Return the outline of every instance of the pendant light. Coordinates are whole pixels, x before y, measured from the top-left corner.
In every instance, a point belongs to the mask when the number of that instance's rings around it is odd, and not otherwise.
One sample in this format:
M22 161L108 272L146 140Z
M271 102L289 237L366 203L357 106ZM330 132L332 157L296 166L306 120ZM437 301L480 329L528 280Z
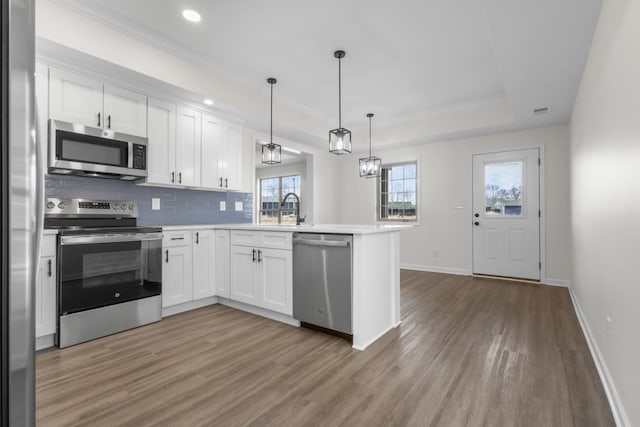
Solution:
M342 129L341 120L341 59L345 57L345 52L341 50L334 51L334 57L338 58L339 68L339 127L329 131L329 152L339 155L349 153L351 153L351 132L343 127Z
M369 119L369 156L365 158L360 158L359 163L360 177L372 178L379 177L381 173L381 159L377 157L371 155L371 122L374 115L373 113L368 113L367 116Z
M267 79L267 81L271 87L271 102L270 125L270 143L262 145L262 163L267 164L277 164L281 163L281 145L273 143L273 85L278 81L273 77Z

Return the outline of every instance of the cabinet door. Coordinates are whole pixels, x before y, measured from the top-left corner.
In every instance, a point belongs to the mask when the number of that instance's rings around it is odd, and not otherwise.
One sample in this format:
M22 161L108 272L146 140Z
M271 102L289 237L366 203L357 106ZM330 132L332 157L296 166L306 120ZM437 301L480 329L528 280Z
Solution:
M242 302L254 305L259 305L259 296L255 284L255 271L254 250L257 256L257 250L250 247L232 245L230 253L230 298Z
M223 171L222 174L224 178L224 188L230 190L240 190L241 186L242 168L242 158L241 154L242 144L242 127L230 124L226 124L224 131L224 150L222 166Z
M219 188L224 188L224 183L221 172L219 169L221 161L222 148L221 130L220 121L215 117L208 115L202 115L202 135L201 158L201 187L221 189Z
M105 116L104 129L109 129L117 132L144 137L147 137L147 96L118 87L104 84L104 114Z
M201 131L201 113L181 107L178 107L177 114L177 131L176 154L176 184L188 186L200 186Z
M259 282L258 287L260 294L259 306L274 311L289 315L293 315L292 308L292 252L287 250L268 249L260 248L258 267L259 271L257 278Z
M55 257L40 257L36 280L35 295L35 334L36 338L56 333L56 266Z
M50 79L49 106L50 118L92 127L103 128L104 121L103 110L103 87L102 82L72 73L50 68Z
M176 106L169 103L151 98L148 98L148 146L147 150L148 168L148 182L162 184L171 184L175 183L176 126Z
M195 300L216 295L215 294L215 238L213 230L198 230L193 232L193 299Z
M215 252L214 256L215 260L215 275L216 295L227 298L230 298L229 285L229 272L230 268L229 264L230 248L230 232L227 230L215 230Z
M173 305L191 301L193 298L193 272L192 247L190 246L181 246L164 248L164 253L162 291L162 302L163 307L168 307Z

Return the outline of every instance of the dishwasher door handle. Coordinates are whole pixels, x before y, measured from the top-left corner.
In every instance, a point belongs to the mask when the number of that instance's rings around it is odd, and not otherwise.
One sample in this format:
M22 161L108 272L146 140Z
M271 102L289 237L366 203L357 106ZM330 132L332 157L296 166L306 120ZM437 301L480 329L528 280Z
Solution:
M294 238L293 241L296 244L300 244L312 246L333 247L349 247L350 241L343 241L315 240L300 238Z

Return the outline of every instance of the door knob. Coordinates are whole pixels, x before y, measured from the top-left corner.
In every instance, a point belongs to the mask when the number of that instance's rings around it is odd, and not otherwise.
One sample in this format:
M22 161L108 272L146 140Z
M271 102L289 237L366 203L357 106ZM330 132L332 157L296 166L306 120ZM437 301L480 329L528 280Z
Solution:
M481 224L477 221L475 221L474 224L475 226L479 226Z

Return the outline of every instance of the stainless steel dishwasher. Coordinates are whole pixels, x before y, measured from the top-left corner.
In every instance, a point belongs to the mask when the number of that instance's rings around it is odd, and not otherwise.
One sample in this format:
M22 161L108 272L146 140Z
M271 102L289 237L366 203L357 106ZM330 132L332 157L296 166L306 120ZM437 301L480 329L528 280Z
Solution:
M301 321L303 326L311 327L340 335L352 335L352 320L351 316L352 308L352 247L353 239L352 235L334 234L294 233L293 240L293 317Z

